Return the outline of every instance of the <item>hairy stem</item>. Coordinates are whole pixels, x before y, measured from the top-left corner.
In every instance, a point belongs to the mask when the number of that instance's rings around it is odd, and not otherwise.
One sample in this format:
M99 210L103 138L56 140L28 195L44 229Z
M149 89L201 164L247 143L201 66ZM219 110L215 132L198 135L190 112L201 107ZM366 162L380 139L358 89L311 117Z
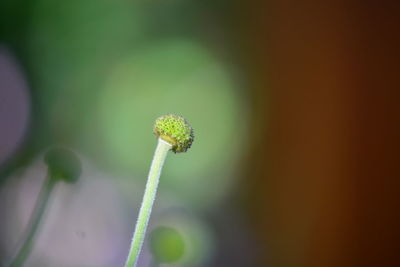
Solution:
M26 230L25 235L24 242L14 259L10 265L10 267L18 267L23 266L24 263L29 256L33 247L35 238L43 216L47 206L50 195L57 180L53 178L48 174L43 184L37 200Z
M135 228L128 257L126 262L125 267L129 267L136 266L138 259L144 240L145 234L154 202L162 168L166 158L168 152L172 147L172 145L158 138L158 143L154 155L150 169L146 186L138 217Z

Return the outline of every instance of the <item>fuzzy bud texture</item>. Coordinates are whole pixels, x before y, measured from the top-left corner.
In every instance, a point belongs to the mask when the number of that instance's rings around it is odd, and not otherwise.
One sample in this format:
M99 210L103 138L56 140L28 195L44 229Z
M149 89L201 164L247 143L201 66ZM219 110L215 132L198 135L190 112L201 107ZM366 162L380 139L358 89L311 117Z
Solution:
M156 120L154 127L154 134L165 141L172 145L172 151L176 153L185 152L190 148L193 142L194 138L193 130L189 123L182 117L177 115L170 114L161 117Z

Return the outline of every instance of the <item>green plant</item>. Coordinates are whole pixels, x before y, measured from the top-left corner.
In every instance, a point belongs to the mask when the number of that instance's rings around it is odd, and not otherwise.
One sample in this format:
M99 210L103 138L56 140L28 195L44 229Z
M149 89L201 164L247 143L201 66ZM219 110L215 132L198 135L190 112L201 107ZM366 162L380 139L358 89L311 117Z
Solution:
M194 137L192 128L184 118L180 116L170 114L161 117L156 120L154 128L154 133L158 138L158 142L151 165L145 190L134 232L128 257L126 263L126 267L136 266L143 243L152 208L155 198L160 176L168 151L171 150L176 153L185 152L191 147Z
M37 199L36 203L28 224L23 243L21 247L12 261L9 267L18 267L22 266L30 254L34 244L34 240L49 201L52 192L57 182L62 180L68 183L73 183L77 181L81 173L81 164L77 156L70 150L62 148L53 148L46 153L44 157L44 161L48 167L47 176L42 185L42 187Z

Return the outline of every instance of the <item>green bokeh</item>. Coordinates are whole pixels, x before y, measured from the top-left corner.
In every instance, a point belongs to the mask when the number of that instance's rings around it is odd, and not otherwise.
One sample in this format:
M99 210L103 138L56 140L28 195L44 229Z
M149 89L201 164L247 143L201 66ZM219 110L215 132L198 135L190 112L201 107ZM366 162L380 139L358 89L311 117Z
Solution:
M40 119L37 123L36 138L47 144L59 143L76 148L94 160L105 170L145 181L156 143L152 130L155 119L161 115L173 113L184 116L194 127L195 141L188 153L169 156L164 169L161 186L169 188L172 194L196 204L210 202L228 192L233 180L230 175L243 147L247 121L246 109L226 65L223 64L198 42L182 33L194 26L193 21L183 26L180 16L191 16L185 11L194 10L194 2L178 1L163 3L167 9L163 9L157 3L133 2L126 0L109 1L105 0L71 1L60 3L49 0L38 0L33 5L29 34L28 53L33 64L32 72L33 82L39 93L35 94L36 114ZM165 23L174 20L172 24Z
M168 156L163 175L163 183L169 184L179 192L190 192L192 198L202 198L213 197L213 192L219 191L222 196L229 178L221 174L228 164L233 164L239 152L246 126L246 116L231 78L222 65L203 48L187 40L178 39L157 43L142 50L134 52L115 66L102 92L99 100L98 119L100 126L98 133L102 138L99 145L103 148L107 163L119 170L124 170L144 180L149 167L156 143L156 138L152 133L154 121L161 115L172 113L182 115L190 122L194 129L195 140L190 150L186 153Z
M31 20L29 27L27 48L31 67L32 85L36 88L35 101L35 106L42 125L43 133L47 134L46 129L50 126L51 137L57 141L73 143L75 138L83 133L81 129L85 127L91 115L93 109L92 104L100 86L104 83L104 78L110 63L119 59L126 51L139 43L142 38L143 27L140 23L141 18L132 2L128 0L88 0L84 1L74 0L61 2L49 0L39 0L32 3Z
M166 227L174 229L180 234L183 239L184 245L184 252L180 260L172 265L175 266L208 266L206 265L216 252L216 239L215 233L203 219L192 212L188 213L181 209L171 209L159 216L153 216L153 222L156 221L156 229L159 227Z
M155 260L160 263L169 263L177 261L183 256L185 248L185 244L182 235L175 229L170 227L160 226L152 231L149 238L150 242L149 247L150 245L150 250Z

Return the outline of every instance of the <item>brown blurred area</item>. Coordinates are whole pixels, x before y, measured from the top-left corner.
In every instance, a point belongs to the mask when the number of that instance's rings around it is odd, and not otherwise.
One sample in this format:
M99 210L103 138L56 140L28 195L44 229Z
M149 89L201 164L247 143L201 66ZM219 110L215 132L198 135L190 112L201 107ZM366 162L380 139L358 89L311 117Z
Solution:
M247 200L249 213L260 236L260 243L265 244L265 261L259 266L306 266L310 267L351 266L400 266L400 241L399 190L400 166L399 162L400 112L399 96L400 28L400 5L398 1L282 1L274 0L267 3L256 1L237 11L245 23L238 25L244 51L253 51L248 62L253 89L253 141L247 161L247 169L243 175L243 184L247 189L243 196Z

